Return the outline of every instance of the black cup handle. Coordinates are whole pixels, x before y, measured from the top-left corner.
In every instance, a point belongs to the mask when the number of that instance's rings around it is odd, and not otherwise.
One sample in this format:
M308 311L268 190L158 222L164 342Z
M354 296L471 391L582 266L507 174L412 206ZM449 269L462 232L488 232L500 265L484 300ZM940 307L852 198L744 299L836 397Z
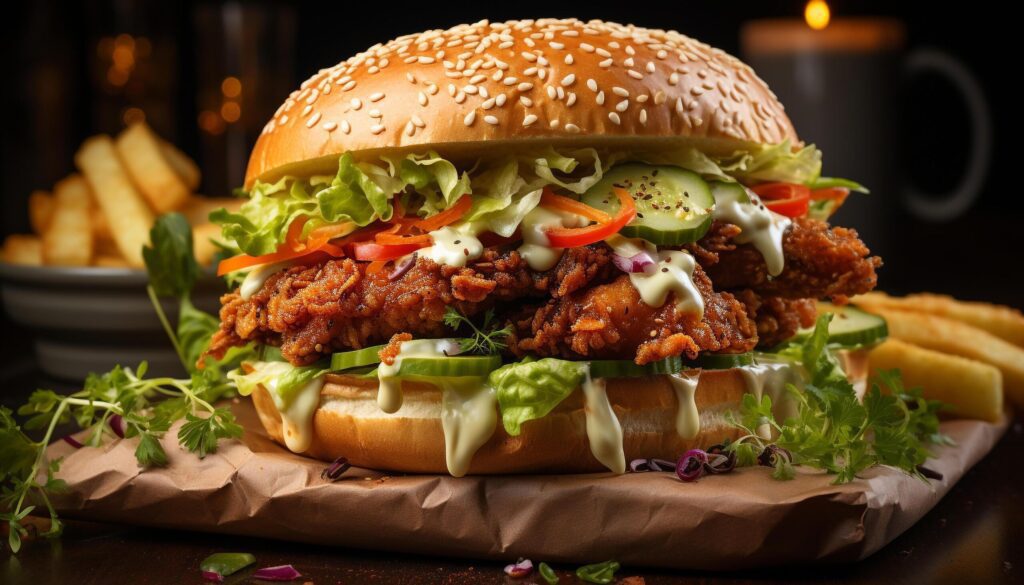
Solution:
M905 71L909 77L927 73L938 74L949 80L960 92L966 104L971 127L970 156L964 173L957 185L944 194L927 194L911 185L904 189L904 199L907 207L914 215L923 220L940 222L952 220L968 210L979 196L991 162L992 152L992 124L989 106L979 83L975 77L962 62L945 52L934 48L922 48L914 51L906 58Z

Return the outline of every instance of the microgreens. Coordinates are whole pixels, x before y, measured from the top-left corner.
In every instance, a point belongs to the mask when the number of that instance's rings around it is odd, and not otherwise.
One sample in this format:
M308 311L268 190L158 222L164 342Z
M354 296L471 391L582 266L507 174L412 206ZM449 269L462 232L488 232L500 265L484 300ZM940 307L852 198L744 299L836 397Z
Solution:
M160 216L150 233L152 246L143 250L150 281L147 291L160 320L190 379L164 377L146 378L147 363L143 362L135 369L118 366L103 374L89 374L81 390L63 396L45 388L34 391L16 414L27 418L20 427L11 410L0 407L0 520L9 524L8 546L17 553L27 532L21 522L41 504L50 513L51 527L43 536L60 535L62 525L48 496L66 488L64 481L55 478L62 460L46 460L46 449L59 425L73 422L87 433L83 442L86 446L99 446L106 438L117 438L112 426L114 416L119 417L126 438L138 437L135 455L140 467L165 466L169 460L160 440L176 420L187 419L176 435L181 448L202 457L216 450L218 439L241 436L242 430L229 410L213 406L216 402L234 393L234 385L223 375L251 350L238 350L219 362L208 357L202 370L195 365L217 327L217 319L193 307L189 296L200 272L193 255L191 228L179 213ZM159 297L174 297L180 302L177 329L172 328ZM23 430L45 430L40 441L33 441Z
M919 467L930 455L926 444L950 444L950 439L938 431L940 402L923 398L921 390L904 388L899 371L880 371L861 402L827 346L829 314L819 318L813 333L802 343L789 346L780 353L801 362L810 377L803 392L790 384L786 390L797 404L797 415L779 423L773 415L771 398L766 395L759 399L750 394L744 395L738 415L729 413L729 422L745 434L727 447L737 454L737 465L756 465L760 456L774 468L773 478L790 480L794 475L793 464L807 465L836 475L834 483L847 483L872 466L885 464L924 480ZM781 456L779 452L792 452L792 458ZM776 436L774 443L765 437Z
M494 317L494 310L489 310L485 313L482 325L478 327L468 318L460 313L457 309L450 306L445 309L444 323L451 328L457 330L463 325L468 326L473 332L471 336L460 340L460 348L463 353L496 354L507 347L505 341L512 332L511 325L498 329Z

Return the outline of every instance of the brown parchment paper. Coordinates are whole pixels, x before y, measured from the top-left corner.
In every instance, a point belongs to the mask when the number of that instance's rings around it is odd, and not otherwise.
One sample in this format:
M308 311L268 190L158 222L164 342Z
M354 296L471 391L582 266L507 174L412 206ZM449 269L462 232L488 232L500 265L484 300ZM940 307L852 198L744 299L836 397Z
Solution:
M171 462L167 468L140 470L133 455L135 440L122 440L103 447L75 450L61 441L50 447L50 455L65 457L59 476L67 482L70 490L55 501L62 515L150 526L258 536L358 548L504 560L525 557L555 562L584 563L613 558L625 564L708 570L738 569L812 561L849 561L867 557L907 529L940 500L963 474L991 449L1008 425L969 421L944 422L941 429L957 442L956 448L940 448L928 465L945 477L927 484L890 469L875 468L850 485L834 486L827 475L800 469L794 481L772 481L766 468L750 468L684 485L668 473L472 477L396 476L359 469L349 470L341 480L330 484L319 477L325 464L287 452L267 438L248 400L232 406L246 430L243 440L223 443L218 452L202 460L177 448L174 428L163 441Z

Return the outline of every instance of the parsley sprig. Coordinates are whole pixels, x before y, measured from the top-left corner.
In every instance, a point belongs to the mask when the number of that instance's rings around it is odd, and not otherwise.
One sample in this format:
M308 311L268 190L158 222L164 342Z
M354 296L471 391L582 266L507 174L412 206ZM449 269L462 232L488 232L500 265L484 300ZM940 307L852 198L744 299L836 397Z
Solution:
M830 313L819 318L813 334L802 343L790 346L780 353L803 364L810 378L802 392L791 384L786 389L797 405L797 415L780 424L773 416L771 398L765 395L758 399L750 394L743 396L739 416L730 415L730 422L746 434L728 447L736 452L738 465L752 465L770 444L765 431L770 428L776 439L774 444L792 453L794 463L810 466L836 475L834 483L849 483L865 470L876 465L887 465L924 480L919 468L930 455L928 444L951 444L951 440L938 431L941 402L924 398L920 389L905 389L898 370L880 372L861 402L827 346ZM775 458L773 476L779 479L793 478L792 464L784 457Z
M177 434L180 447L201 457L215 451L219 439L241 436L242 430L230 410L214 406L218 401L234 393L234 385L224 376L250 349L234 350L221 362L208 358L202 370L195 365L218 325L216 318L195 308L189 299L200 270L193 256L191 228L179 213L160 216L150 233L151 246L143 250L150 281L147 290L159 318L186 371L190 373L188 380L166 377L146 378L146 362L133 369L119 366L103 374L89 374L81 390L63 396L45 388L34 391L17 413L26 420L21 426L10 409L0 408L0 521L9 525L8 546L16 553L28 532L21 522L40 505L46 507L52 523L43 536L58 536L63 528L48 495L67 489L65 483L54 476L60 469L61 459L47 461L46 450L58 426L72 422L87 431L84 445L95 446L116 435L111 426L116 415L126 438L138 437L135 455L140 466L166 466L169 457L159 441L176 420L186 419ZM174 297L180 302L177 329L172 328L159 297ZM41 439L35 442L24 432L45 429Z
M452 329L457 330L464 325L469 327L472 332L471 336L460 340L460 348L463 353L496 354L508 347L505 341L512 333L511 325L498 330L493 309L486 311L482 324L479 328L469 319L452 306L447 306L443 322Z

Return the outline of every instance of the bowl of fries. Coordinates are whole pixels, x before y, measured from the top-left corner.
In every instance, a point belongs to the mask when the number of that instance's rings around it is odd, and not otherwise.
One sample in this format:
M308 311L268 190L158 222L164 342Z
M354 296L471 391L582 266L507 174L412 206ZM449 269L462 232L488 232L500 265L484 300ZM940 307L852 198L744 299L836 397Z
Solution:
M149 231L156 217L168 212L181 212L192 224L195 254L201 265L210 267L216 253L219 228L207 220L208 213L222 207L237 208L241 201L196 196L200 175L197 165L178 149L156 136L149 127L141 123L131 125L115 137L100 135L88 139L74 156L78 171L55 184L52 192L36 191L29 196L29 213L33 234L7 236L0 254L0 296L11 319L32 331L39 365L48 376L79 381L89 372L107 370L115 364L134 365L143 360L149 361L151 372L179 375L183 370L152 307L146 288L148 282L141 251L148 242ZM192 299L201 310L216 311L224 286L209 269L202 276ZM163 308L173 320L176 307L169 303Z

